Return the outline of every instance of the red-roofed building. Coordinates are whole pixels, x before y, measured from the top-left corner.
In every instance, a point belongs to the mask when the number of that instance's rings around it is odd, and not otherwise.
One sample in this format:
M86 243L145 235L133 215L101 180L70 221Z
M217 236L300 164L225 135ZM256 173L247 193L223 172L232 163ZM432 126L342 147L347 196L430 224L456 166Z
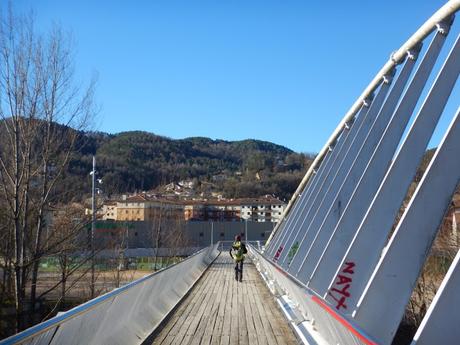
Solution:
M169 200L161 199L149 198L144 195L133 195L135 196L127 197L120 201L117 201L116 220L119 221L150 221L156 219L161 212L162 217L171 218L177 218L182 217L183 209L183 205Z

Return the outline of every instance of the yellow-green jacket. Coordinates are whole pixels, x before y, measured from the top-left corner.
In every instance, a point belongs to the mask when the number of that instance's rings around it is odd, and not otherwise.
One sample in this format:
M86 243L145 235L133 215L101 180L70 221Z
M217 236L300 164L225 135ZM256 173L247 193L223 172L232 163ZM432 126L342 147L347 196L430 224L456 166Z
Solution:
M243 247L241 241L236 241L232 244L232 248L230 250L230 256L237 262L243 261L244 259Z

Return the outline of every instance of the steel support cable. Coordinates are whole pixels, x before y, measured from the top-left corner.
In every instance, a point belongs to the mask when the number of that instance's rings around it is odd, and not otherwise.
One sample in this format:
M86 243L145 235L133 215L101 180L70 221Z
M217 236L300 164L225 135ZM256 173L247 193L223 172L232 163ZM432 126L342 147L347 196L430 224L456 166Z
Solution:
M402 46L391 55L389 59L348 111L318 154L311 165L298 187L291 198L280 219L284 219L291 209L293 204L305 186L317 165L319 164L330 146L333 146L336 140L342 131L347 122L353 119L356 113L362 105L364 100L371 95L380 84L383 77L397 65L402 63L408 51L415 47L436 29L438 29L440 23L446 20L450 21L452 16L460 9L460 0L450 0L429 18ZM274 235L278 230L281 220L275 227L267 241L267 246Z

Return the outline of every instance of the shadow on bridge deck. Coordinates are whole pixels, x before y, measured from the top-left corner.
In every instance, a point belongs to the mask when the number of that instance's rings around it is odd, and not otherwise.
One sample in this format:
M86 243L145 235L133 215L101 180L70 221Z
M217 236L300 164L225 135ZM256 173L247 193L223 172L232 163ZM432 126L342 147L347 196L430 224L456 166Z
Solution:
M172 314L162 328L156 331L144 344L241 344L294 344L298 343L292 331L275 302L272 296L252 263L247 259L244 266L243 282L237 282L234 278L234 265L227 252L223 252L207 271L190 293Z

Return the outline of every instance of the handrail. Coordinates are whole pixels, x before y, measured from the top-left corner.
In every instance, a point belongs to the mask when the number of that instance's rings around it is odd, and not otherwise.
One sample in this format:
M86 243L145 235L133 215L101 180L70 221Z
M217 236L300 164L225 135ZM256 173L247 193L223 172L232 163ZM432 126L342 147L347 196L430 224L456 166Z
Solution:
M266 243L267 246L278 230L280 225L288 214L294 203L304 188L317 166L321 161L329 148L333 146L346 124L353 119L357 112L366 100L371 97L376 88L379 86L385 76L396 66L401 63L406 55L411 49L416 48L419 43L436 29L441 30L448 31L449 25L443 26L442 22L447 21L451 21L452 17L460 8L460 0L450 0L429 18L401 47L391 55L389 59L358 98L343 118L323 147L315 158L290 200L281 217L281 221L277 223Z
M280 266L278 264L267 258L265 256L262 252L253 246L253 245L249 244L248 247L252 250L253 250L262 257L264 258L264 260L289 279L298 286L304 289L305 289L313 295L320 297L316 292L312 290L306 285L288 272L286 271Z
M370 345L377 345L376 341L352 320L338 312L335 311L333 307L318 294L281 267L276 263L265 257L263 253L249 243L250 255L252 251L257 254L257 257L262 259L264 264L268 264L275 269L276 272L287 278L282 281L278 280L275 274L270 274L268 278L273 280L288 294L294 290L298 291L302 291L302 300L300 301L295 299L295 296L289 296L293 301L301 310L304 315L309 314L313 320L322 319L320 313L329 314L331 318L328 321L333 329L337 330L342 329L344 334L348 336L355 337L363 344ZM318 314L318 309L315 310L315 307L319 307L320 312ZM309 303L309 307L305 306Z
M196 256L210 249L209 246L198 251L181 261L161 269L144 277L138 279L95 298L73 308L60 315L54 317L41 323L31 327L19 333L0 341L0 345L20 344L32 337L46 332L54 327L58 327L65 322L70 320L93 309L105 301L109 299L123 294L132 288L156 277L156 276L174 268L179 265L191 260ZM218 242L215 246L218 248Z

